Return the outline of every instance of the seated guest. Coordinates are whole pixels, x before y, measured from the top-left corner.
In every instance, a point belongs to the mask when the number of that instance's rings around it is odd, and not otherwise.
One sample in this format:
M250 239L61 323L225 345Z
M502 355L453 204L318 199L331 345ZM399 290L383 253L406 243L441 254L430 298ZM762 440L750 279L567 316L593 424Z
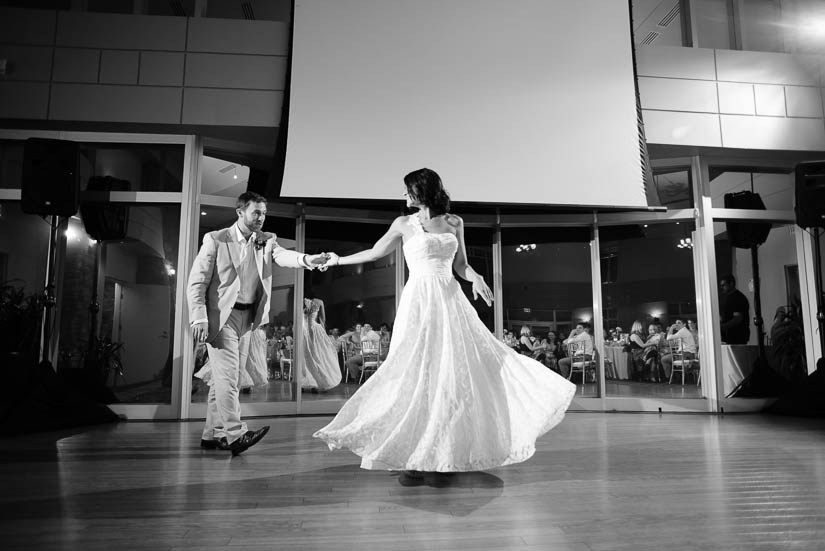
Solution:
M350 356L345 363L346 368L353 379L357 379L360 375L363 365L363 357L360 351L362 342L367 341L372 341L376 343L379 343L381 339L380 333L375 332L370 324L366 323L362 327L358 347L358 352Z
M560 344L554 331L549 331L546 338L543 342L545 349L545 353L546 355L544 363L550 368L557 371L557 364L558 360L562 355L560 352Z
M677 319L669 329L666 337L668 341L678 339L682 339L682 349L685 354L685 359L690 359L695 358L696 350L696 343L692 334L681 319ZM669 353L662 356L661 361L667 378L671 377L673 359L671 354Z
M660 331L660 326L656 324L650 324L648 327L648 335L644 345L644 360L646 379L652 382L658 382L664 379L664 373L661 365L662 347L666 347L665 334Z
M388 324L384 322L379 327L379 333L381 346L380 347L380 359L383 360L385 359L389 350L390 343L391 339L391 333L390 328Z
M584 343L584 352L582 360L587 361L592 359L593 351L593 340L588 331L590 325L583 323L579 323L571 332L567 339L562 342L566 346L575 343ZM559 370L562 376L569 378L572 364L572 359L569 357L559 359L558 364Z
M544 347L540 344L536 343L535 339L529 326L523 325L520 331L519 346L519 352L525 355L530 356L538 361L543 362L545 358Z
M631 379L635 381L641 381L646 379L644 355L645 351L645 341L643 337L643 326L640 320L635 320L632 325L630 333L628 338L627 349L630 353Z

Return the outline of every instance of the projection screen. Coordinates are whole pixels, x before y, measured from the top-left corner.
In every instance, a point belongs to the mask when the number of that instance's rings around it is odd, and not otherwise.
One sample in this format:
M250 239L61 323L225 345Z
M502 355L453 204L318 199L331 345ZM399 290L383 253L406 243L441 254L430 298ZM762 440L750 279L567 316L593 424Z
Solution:
M454 201L489 203L646 207L638 132L628 2L613 0L295 0L287 148L281 196L298 198L401 199L404 173L426 166L439 172Z

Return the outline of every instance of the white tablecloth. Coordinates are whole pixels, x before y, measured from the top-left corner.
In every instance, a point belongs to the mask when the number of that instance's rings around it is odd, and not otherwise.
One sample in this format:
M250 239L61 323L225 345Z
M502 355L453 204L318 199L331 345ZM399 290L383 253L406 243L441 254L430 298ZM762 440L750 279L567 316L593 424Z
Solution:
M721 360L723 376L723 384L722 395L726 397L733 391L740 382L752 372L754 362L757 358L759 354L759 347L756 345L721 345Z
M615 367L616 374L620 380L627 380L631 378L629 363L629 354L623 350L621 346L605 346L605 359L611 361ZM610 375L610 372L606 370L606 374Z

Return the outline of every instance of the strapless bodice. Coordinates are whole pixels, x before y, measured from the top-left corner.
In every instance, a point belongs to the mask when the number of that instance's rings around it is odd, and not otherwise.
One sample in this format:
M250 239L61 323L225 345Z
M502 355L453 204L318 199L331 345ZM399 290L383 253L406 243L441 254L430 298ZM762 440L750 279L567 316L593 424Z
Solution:
M417 232L405 242L403 248L410 275L410 277L419 276L452 276L452 267L458 244L456 236L451 233L427 233L422 230Z

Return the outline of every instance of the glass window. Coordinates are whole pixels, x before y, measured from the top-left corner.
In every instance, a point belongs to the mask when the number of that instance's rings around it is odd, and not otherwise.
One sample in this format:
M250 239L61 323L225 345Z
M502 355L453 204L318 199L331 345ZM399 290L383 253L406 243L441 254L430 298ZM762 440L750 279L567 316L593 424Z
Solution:
M698 43L696 47L716 49L734 49L735 45L731 32L732 25L731 6L730 0L694 0L696 13L694 18Z
M87 159L91 167L91 176L97 177L93 179L81 178L81 189L92 191L137 191L182 192L184 146L177 144L122 144L98 143L98 144L81 144L81 157Z
M605 367L608 396L635 397L702 397L702 391L697 385L700 362L696 353L698 338L696 327L697 317L692 249L693 221L686 222L599 228L602 273L610 275L602 278L602 295L605 330ZM673 357L665 337L671 327L674 335L682 326L692 334L685 343L692 354L685 384L681 384L681 374L673 371ZM677 368L681 368L681 357L677 354ZM675 327L678 320L683 325Z
M0 290L2 294L0 305L0 361L5 362L9 353L19 354L23 362L34 362L39 352L39 334L42 315L41 299L45 288L46 263L50 232L50 224L39 216L22 213L19 202L0 202ZM27 236L23 240L18 236Z
M756 397L781 395L788 387L788 383L802 380L807 374L805 356L804 333L802 327L799 276L794 233L801 230L792 224L775 226L746 222L715 222L714 227L716 253L717 277L716 282L719 286L722 372L723 385L719 393L725 397ZM753 249L747 248L742 235L762 244ZM755 321L758 317L763 321L761 333ZM760 351L760 333L765 349Z
M725 195L734 194L745 191L752 191L759 195L766 208L772 210L790 210L794 208L795 186L795 174L782 171L777 172L752 171L746 168L731 168L711 166L709 170L712 202L714 208L725 208ZM738 204L737 199L733 198L734 204ZM745 207L728 207L732 208L747 208Z
M202 194L236 198L247 190L250 177L250 168L240 164L204 155L202 159Z
M468 262L473 269L481 275L489 286L493 289L493 269L492 246L494 239L494 232L493 228L473 227L465 227L465 245L467 252ZM488 306L481 298L473 300L472 284L457 276L456 277L466 296L476 311L481 320L491 332L495 332L495 320L494 309Z
M294 269L276 267L273 271L271 288L270 319L268 326L258 334L260 348L258 354L251 354L252 359L242 374L240 403L288 401L296 400L293 365L294 342L293 335L293 322ZM237 221L236 210L231 207L202 206L198 238L198 244L202 243L203 236L208 232L230 227ZM267 216L263 231L276 233L279 246L295 250L295 219ZM197 376L193 377L191 403L206 403L208 395L208 386ZM205 344L196 348L195 369L196 375L208 362L208 355Z
M738 19L741 23L742 49L750 51L781 52L785 51L783 39L781 9L779 0L749 0L737 4L741 10Z
M23 157L23 141L0 140L0 189L21 189L22 185Z
M653 178L654 189L659 200L659 204L670 209L684 209L693 207L693 195L691 185L689 170L676 168L677 169L654 169Z
M635 44L645 46L653 45L662 46L683 46L681 2L661 2L657 0L634 0L632 4L632 14Z
M59 358L58 368L70 375L73 369L90 366L97 380L86 383L95 386L102 383L107 390L95 389L106 402L141 403L171 403L173 333L176 290L180 211L180 205L121 204L115 203L91 204L83 203L79 215L71 217L65 232L65 251L62 268L63 276L57 290L60 307Z
M589 365L584 382L580 373L571 373L569 358L562 342L581 323L592 337L593 306L590 242L592 231L588 228L503 228L502 233L502 261L504 328L515 336L514 348L519 348L518 340L523 334L535 344L548 338L547 352L528 353L543 361L548 368L556 370L579 385L579 396L599 396L596 361Z
M364 370L365 360L360 348L361 338L371 330L379 335L378 361L387 354L395 315L395 280L396 256L394 251L384 257L365 264L335 267L325 272L314 270L305 274L305 298L314 304L308 304L304 337L307 341L306 353L308 364L303 383L308 392L303 395L302 400L330 399L348 398L369 374L369 370ZM370 248L387 230L391 222L362 224L349 222L309 220L306 225L306 253L331 252L344 256ZM323 315L318 314L319 308L323 308ZM332 388L322 388L334 383ZM322 338L326 333L327 341ZM334 349L334 355L328 353Z

